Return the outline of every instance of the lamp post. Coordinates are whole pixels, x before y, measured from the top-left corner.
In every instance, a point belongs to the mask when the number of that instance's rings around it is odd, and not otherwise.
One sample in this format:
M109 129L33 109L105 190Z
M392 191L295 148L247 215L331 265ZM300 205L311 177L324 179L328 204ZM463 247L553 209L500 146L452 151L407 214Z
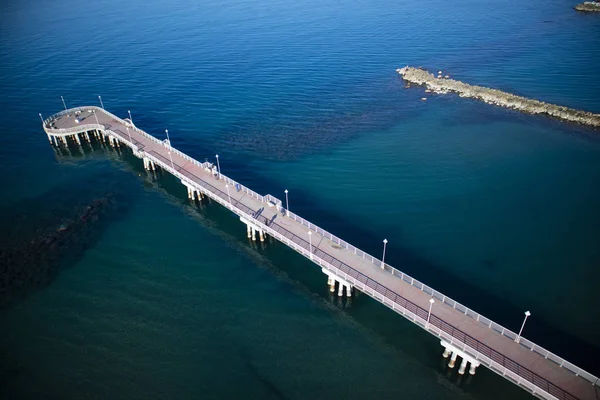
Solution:
M231 204L231 200L229 188L228 184L226 184L227 193L228 195L230 205Z
M60 96L64 107L65 109L66 111L67 109L67 107L64 100L63 96Z
M311 261L313 259L312 250L312 231L308 231L309 239L309 249Z
M385 239L383 241L384 244L383 249L382 261L381 264L381 269L384 269L385 263L385 258L386 246L389 240Z
M429 308L427 321L426 328L430 327L429 326L430 319L432 307L435 301L433 298L430 298L429 301L430 305Z
M171 145L169 134L168 129L165 129L165 132L167 137L167 141L169 145L169 147L173 147Z
M526 322L528 317L531 315L530 311L527 311L523 314L525 314L525 317L517 338L516 337L514 341L517 343L520 343L521 335Z
M39 113L39 116L41 120L43 125L44 125L44 121L41 113Z
M104 106L100 95L99 94L98 98L100 102L102 109L104 109Z
M216 157L217 165L218 174L218 178L221 179L220 167L219 160L219 155L217 154L214 156Z
M132 118L130 110L128 110L128 113L131 124L133 124Z
M289 216L289 205L288 194L288 190L286 189L283 191L285 192L286 200L286 216L290 217Z

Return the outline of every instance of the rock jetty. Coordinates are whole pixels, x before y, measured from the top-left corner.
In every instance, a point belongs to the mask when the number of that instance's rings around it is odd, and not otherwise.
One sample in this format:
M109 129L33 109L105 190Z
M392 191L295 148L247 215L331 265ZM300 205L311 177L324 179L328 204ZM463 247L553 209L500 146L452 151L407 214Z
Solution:
M471 85L455 80L449 78L448 75L442 77L441 70L437 77L422 68L416 68L407 66L396 70L407 82L426 86L428 90L437 93L443 93L456 92L462 97L468 97L477 99L487 103L509 108L533 114L544 114L564 120L592 126L596 127L600 127L600 114L593 113L547 103L504 92L499 90L478 86Z
M574 7L576 11L589 12L600 12L600 2L594 1L586 1L584 2L579 4Z

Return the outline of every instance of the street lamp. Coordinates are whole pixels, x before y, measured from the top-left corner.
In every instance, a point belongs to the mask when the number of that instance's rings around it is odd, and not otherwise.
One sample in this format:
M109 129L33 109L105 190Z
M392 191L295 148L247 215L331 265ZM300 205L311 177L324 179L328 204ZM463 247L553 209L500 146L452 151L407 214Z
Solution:
M432 307L433 303L434 305L435 300L432 298L430 298L429 301L430 304L428 314L427 322L426 326L428 329L429 325L430 319Z
M381 269L384 269L385 263L384 264L385 258L386 246L389 240L385 239L383 241L384 244L383 249L383 253L381 265Z
M98 96L102 109L104 109L104 106L102 101L101 96Z
M128 110L128 113L131 124L133 124L132 118L130 110Z
M289 205L288 194L288 190L286 189L283 191L285 192L286 200L286 216L290 217L289 216Z
M166 134L167 138L167 141L169 145L169 147L172 147L171 144L169 135L168 130L169 129L165 129Z
M525 317L517 338L515 338L514 342L519 343L520 341L522 332L528 317L531 315L530 311L527 311L523 314L525 314Z
M219 155L217 154L214 156L216 157L218 173L218 178L221 179L220 167L219 160Z
M63 96L60 96L64 107L65 109L66 111L67 109L67 107L64 100Z
M226 187L229 200L230 205L231 204L231 200L229 188L228 184L226 184L226 186L224 187Z
M309 249L311 261L313 259L312 252L312 239L311 241L312 235L312 231L308 231L309 239Z
M44 125L44 121L41 113L39 113L39 116L41 120L43 125Z

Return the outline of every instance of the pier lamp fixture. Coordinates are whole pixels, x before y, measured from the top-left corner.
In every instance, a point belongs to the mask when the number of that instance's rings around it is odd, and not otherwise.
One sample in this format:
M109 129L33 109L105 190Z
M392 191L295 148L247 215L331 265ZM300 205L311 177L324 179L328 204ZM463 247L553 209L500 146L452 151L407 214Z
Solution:
M98 98L100 102L102 109L104 109L104 106L100 95L99 94Z
M66 111L67 109L67 107L65 102L63 96L60 96L64 107L65 109Z
M129 109L128 111L129 119L132 125L133 125L133 123L131 113Z
M167 137L167 141L169 145L169 147L173 147L171 145L170 138L169 136L168 129L165 129L165 132Z
M308 231L309 239L309 249L311 261L313 259L312 250L312 231Z
M219 155L217 154L214 156L216 157L217 165L218 179L221 179L220 165L219 162Z
M385 258L386 246L389 240L385 239L383 241L384 246L383 247L383 252L381 265L381 269L384 269L385 265Z
M432 307L435 302L434 298L430 298L429 301L430 304L428 314L426 328L429 328L429 324L431 315Z
M44 121L41 113L39 113L39 116L41 120L43 125L44 125Z
M231 199L230 195L229 186L227 183L226 186L224 187L226 187L229 200L230 205L231 203Z
M514 341L517 343L520 343L521 335L526 322L529 316L531 316L531 315L530 311L527 311L523 314L525 314L525 317L517 338L516 337Z
M289 216L289 205L288 194L288 190L286 189L283 191L285 192L286 200L286 216L290 217Z

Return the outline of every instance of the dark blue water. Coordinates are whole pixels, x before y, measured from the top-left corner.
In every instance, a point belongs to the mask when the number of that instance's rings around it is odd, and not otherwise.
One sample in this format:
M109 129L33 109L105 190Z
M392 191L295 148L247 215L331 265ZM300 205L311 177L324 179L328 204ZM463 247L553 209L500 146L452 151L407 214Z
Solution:
M348 398L528 398L528 394L482 368L467 380L444 368L437 341L360 293L350 304L329 298L324 275L306 260L276 242L260 247L247 242L244 227L231 214L211 203L199 210L189 205L181 185L174 178L147 175L137 158L100 149L57 153L48 145L37 114L49 115L62 109L61 94L69 107L97 103L100 94L107 109L124 117L130 109L136 125L160 137L169 128L173 145L201 160L219 154L223 172L257 190L283 198L283 189L290 189L290 208L367 251L380 255L382 238L389 239L386 261L516 331L526 310L533 312L523 335L598 374L595 358L600 357L598 280L600 211L600 144L597 131L544 118L528 116L452 96L419 99L425 94L418 88L406 89L393 70L407 64L443 70L457 79L600 113L600 16L575 13L570 2L500 0L493 4L471 1L278 1L274 2L222 1L91 2L10 0L0 3L0 141L2 245L27 251L27 244L76 218L91 200L110 194L117 204L73 244L75 256L62 258L50 277L26 288L0 311L0 383L10 398Z

